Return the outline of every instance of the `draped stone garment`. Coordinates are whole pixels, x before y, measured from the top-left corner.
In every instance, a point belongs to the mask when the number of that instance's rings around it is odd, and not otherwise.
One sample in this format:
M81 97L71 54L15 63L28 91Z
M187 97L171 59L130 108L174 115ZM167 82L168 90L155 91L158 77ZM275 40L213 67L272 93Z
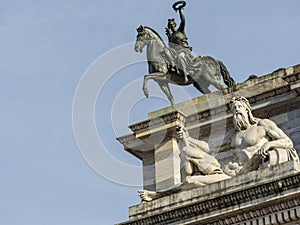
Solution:
M212 155L205 151L206 149L203 145L204 142L191 138L189 138L189 146L185 148L190 148L184 150L184 154L186 155L186 160L192 163L197 169L198 170L195 170L200 172L204 175L217 174L223 173L221 166L217 159Z

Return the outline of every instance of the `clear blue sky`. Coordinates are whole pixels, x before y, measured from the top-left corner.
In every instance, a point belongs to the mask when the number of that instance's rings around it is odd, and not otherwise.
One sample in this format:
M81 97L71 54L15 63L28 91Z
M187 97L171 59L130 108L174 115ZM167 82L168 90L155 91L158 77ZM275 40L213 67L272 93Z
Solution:
M87 164L76 144L72 123L72 108L75 91L87 68L111 50L125 44L135 41L137 27L141 24L152 27L165 39L164 30L168 19L173 17L178 20L178 16L171 8L173 1L114 0L110 1L96 0L49 1L43 0L5 0L0 2L0 92L1 106L0 119L1 123L0 138L0 224L19 225L83 225L112 224L127 220L128 206L138 204L137 190L141 188L142 183L140 162L123 150L114 137L130 133L127 124L146 119L146 113L170 105L167 101L161 98L155 84L150 82L149 88L154 97L147 99L143 97L140 78L146 74L147 68L145 63L128 66L113 74L101 90L96 106L95 117L98 134L106 149L115 159L131 166L136 166L133 185L132 174L119 170L117 164L102 164L118 177L130 180L128 185L120 185L118 179L109 179L108 174L100 174ZM223 1L216 0L200 1L188 1L185 11L187 22L186 31L195 54L210 55L223 61L238 82L246 80L250 74L264 75L282 67L289 67L299 63L300 13L300 0L262 0L244 1L239 0ZM183 90L191 97L195 97L199 94L191 87L177 89L172 85L172 90ZM137 102L129 106L119 99L121 95L127 99L134 98ZM185 99L175 94L176 103ZM99 77L105 75L100 68Z

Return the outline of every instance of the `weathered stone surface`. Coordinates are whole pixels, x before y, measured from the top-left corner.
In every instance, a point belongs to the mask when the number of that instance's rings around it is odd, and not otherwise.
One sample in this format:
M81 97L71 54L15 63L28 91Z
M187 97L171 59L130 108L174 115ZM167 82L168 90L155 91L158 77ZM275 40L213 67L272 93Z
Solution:
M296 209L300 207L300 164L293 162L287 162L282 164L235 177L231 179L222 181L202 187L168 196L135 206L130 207L129 212L129 221L121 224L193 224L197 221L197 224L227 224L228 221L236 221L228 224L245 224L247 222L272 219L273 218L277 220L284 216L285 222L298 221L300 214ZM281 225L286 223L277 223Z
M143 160L143 183L144 189L155 191L156 189L156 184L155 167L155 159L154 154L147 154L149 155L144 155Z
M222 163L228 162L230 156L229 147L227 146L220 147L226 132L232 128L232 114L228 107L229 102L232 97L243 95L248 98L252 106L254 116L261 118L270 118L283 130L287 133L294 143L296 149L300 154L300 142L298 136L300 132L300 96L295 90L291 89L291 85L300 84L300 64L286 69L282 69L271 74L252 79L237 85L237 90L223 95L221 92L215 92L178 104L173 107L168 107L148 114L148 120L137 123L129 126L134 133L117 139L124 145L124 149L143 161L148 162L148 154L154 154L155 147L171 135L177 124L184 124L189 132L191 137L202 140L207 142L215 152L217 159ZM144 176L144 180L154 180L155 175L151 174L149 179L147 178L148 172ZM145 187L149 185L144 183Z
M230 144L233 151L233 157L232 161L224 166L223 169L226 174L232 176L239 174L243 174L262 168L292 160L298 162L300 161L298 156L294 148L291 140L271 119L263 119L253 116L251 107L249 102L244 96L232 97L229 105L233 115L233 121L234 129L226 135L226 139L225 143Z
M158 183L162 184L167 171L171 172L171 180L165 181L164 185L175 184L179 180L177 170L180 161L164 160L165 156L177 154L176 149L172 151L167 147L161 147L169 141L171 142L165 146L176 146L172 141L176 125L183 124L187 129L191 137L208 142L216 157L222 165L230 161L232 156L232 151L228 145L222 146L225 134L233 128L232 121L232 115L228 106L230 99L235 96L243 96L247 97L252 107L254 116L260 118L267 118L273 121L290 137L294 144L294 147L300 154L300 64L286 69L281 69L270 74L246 81L238 85L235 92L215 92L169 107L150 113L147 120L131 125L132 134L127 135L117 139L124 145L124 149L143 161L144 169L144 188L155 191L160 188ZM143 204L131 207L129 211L129 221L121 224L213 224L300 224L300 183L299 164L292 162L287 162L276 166L252 172L202 187L168 196ZM159 172L156 168L155 159L162 161L165 172Z
M160 145L156 146L155 153L155 170L156 186L156 190L160 190L168 188L178 184L181 182L180 169L180 151L177 144L177 141L174 137L166 142Z

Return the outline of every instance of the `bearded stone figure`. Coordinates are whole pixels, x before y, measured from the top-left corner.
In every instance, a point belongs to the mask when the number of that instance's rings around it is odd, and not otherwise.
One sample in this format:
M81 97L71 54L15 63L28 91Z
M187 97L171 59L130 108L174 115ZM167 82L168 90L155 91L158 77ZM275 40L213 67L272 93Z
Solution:
M233 114L233 120L235 131L229 134L229 138L228 139L233 150L233 162L231 162L223 168L225 173L231 176L247 173L251 171L256 170L260 167L272 166L284 162L293 160L299 162L299 158L296 151L293 147L293 144L289 137L272 121L268 119L262 119L256 118L252 115L250 103L245 97L233 97L230 102L230 108Z

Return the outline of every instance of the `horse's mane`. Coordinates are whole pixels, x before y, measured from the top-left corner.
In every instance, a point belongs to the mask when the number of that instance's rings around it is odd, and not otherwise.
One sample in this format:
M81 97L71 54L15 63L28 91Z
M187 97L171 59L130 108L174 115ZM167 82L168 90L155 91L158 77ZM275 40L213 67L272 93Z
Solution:
M166 46L164 41L158 33L153 29L147 26L144 26L144 28L148 29L158 36L158 37L162 42L162 43Z

